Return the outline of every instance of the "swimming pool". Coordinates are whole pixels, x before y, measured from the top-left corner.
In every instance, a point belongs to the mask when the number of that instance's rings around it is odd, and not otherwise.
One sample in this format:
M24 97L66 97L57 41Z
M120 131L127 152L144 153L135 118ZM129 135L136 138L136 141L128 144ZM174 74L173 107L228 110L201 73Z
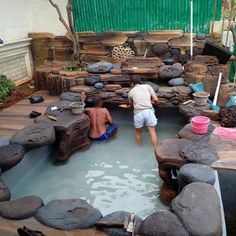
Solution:
M62 165L55 165L54 160L55 155L44 158L47 152L43 152L42 161L39 161L37 165L14 186L12 184L12 199L16 199L28 195L35 195L41 197L46 203L54 199L77 198L84 199L93 206L98 209L105 215L115 211L122 210L133 212L144 218L157 210L165 210L169 208L162 204L159 199L160 189L163 183L158 174L157 163L149 138L147 131L143 131L143 147L138 147L135 142L134 135L134 129L132 123L132 112L122 109L113 108L111 111L114 121L119 127L117 138L111 141L100 143L93 143L88 150L80 151L73 154L70 158L68 162ZM183 126L186 120L175 110L169 109L158 109L157 114L159 121L157 128L159 142L167 138L174 137ZM34 157L28 157L29 160Z

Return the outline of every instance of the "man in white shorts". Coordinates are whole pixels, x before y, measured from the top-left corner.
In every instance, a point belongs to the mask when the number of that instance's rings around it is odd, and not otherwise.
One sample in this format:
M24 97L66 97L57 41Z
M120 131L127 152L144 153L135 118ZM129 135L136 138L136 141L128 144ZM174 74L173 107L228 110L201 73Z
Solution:
M139 76L135 75L131 78L131 86L132 88L128 94L129 102L131 104L124 104L120 105L120 107L127 108L133 107L134 109L134 125L136 129L135 137L136 139L137 144L141 146L142 144L142 127L145 126L147 127L151 141L152 144L154 148L156 147L158 143L157 138L155 126L157 125L157 118L156 118L154 109L152 104L157 104L158 100L158 99L153 89L150 85L146 84L141 84L141 79Z

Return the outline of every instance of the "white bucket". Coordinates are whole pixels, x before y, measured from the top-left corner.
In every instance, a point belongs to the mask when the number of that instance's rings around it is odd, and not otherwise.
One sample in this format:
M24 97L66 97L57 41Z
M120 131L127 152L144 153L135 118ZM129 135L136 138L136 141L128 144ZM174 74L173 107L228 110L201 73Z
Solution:
M71 109L73 114L79 115L83 113L84 111L85 103L81 102L72 102L70 105Z
M206 105L208 98L210 94L206 92L202 91L203 92L197 92L193 93L195 104L200 106L205 105Z

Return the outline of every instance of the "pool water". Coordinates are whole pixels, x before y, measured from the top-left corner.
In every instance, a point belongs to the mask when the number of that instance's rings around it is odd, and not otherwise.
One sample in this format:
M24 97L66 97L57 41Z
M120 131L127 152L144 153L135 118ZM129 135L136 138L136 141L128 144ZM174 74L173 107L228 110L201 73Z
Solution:
M12 199L16 199L28 195L36 195L43 199L45 204L54 199L64 199L68 198L73 199L84 199L93 206L98 209L105 215L115 211L122 210L133 212L144 218L157 210L164 210L168 208L160 202L159 198L160 188L163 183L158 174L157 163L152 146L150 142L147 130L143 131L143 147L138 147L135 142L134 135L134 130L132 122L132 112L124 109L112 109L111 112L114 122L118 124L119 128L118 133L116 138L107 142L94 142L88 150L76 152L72 155L67 163L62 165L54 165L54 155L42 163L32 172L27 175L17 186L12 189ZM184 119L176 112L161 109L156 113L159 121L157 128L159 142L167 138L174 137L184 125Z

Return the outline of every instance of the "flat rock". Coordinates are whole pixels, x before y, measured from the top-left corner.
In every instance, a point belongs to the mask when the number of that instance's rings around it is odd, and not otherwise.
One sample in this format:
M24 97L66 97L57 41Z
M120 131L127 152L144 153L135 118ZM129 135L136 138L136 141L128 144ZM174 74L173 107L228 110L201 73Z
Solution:
M92 76L87 76L84 81L85 85L89 86L93 86L97 83L101 81L99 80L101 80L99 75L90 75Z
M180 104L179 109L180 113L182 113L184 115L189 118L192 117L197 116L201 116L204 109L205 110L209 110L210 108L210 104L207 103L206 105L198 106L194 103L189 103L185 105L184 104Z
M105 85L105 87L106 91L111 92L113 92L117 90L121 89L121 85L117 84L109 84Z
M101 226L103 223L107 224L112 223L123 224L126 216L130 221L130 213L125 211L117 211L105 216L97 222L96 226L106 233L111 236L130 236L130 232L127 232L125 229L121 228L111 227L107 227ZM142 221L142 219L136 216L135 234L138 234ZM98 226L99 224L100 226Z
M28 149L40 147L50 144L53 144L55 141L55 132L54 128L51 124L43 123L38 123L27 126L19 131L14 135L12 137L10 140L10 144L18 144L22 145L25 149Z
M113 65L112 63L108 62L98 62L87 66L87 71L90 73L106 73L110 71L112 69Z
M65 92L60 95L60 100L64 101L79 102L81 101L81 94L79 93L69 92Z
M104 88L104 84L100 82L98 82L94 84L94 87L97 89L103 89Z
M179 77L181 76L183 72L183 68L181 64L175 63L177 64L171 65L164 65L160 67L158 73L159 71L159 77L163 79L170 79L174 78Z
M189 235L202 236L220 236L222 232L221 213L220 205L220 201L218 196L214 188L210 184L202 183L192 183L186 186L176 198L172 201L171 205L174 212L180 219L186 230L188 231Z
M2 171L5 171L11 168L16 165L16 164L22 160L25 152L23 146L22 146L18 144L10 144L12 145L7 145L0 147L0 154L1 152L0 159L0 167Z
M189 144L184 144L180 147L179 152L182 157L186 160L190 162L202 164L210 165L214 162L219 159L218 155L215 148L204 140L202 141L200 141Z
M76 85L69 88L71 89L68 89L72 92L82 93L83 92L87 93L91 93L96 89L90 86L82 85Z
M215 182L215 175L213 169L207 165L199 164L195 164L189 163L191 164L186 164L181 167L179 171L179 176L180 180L187 184L195 182L200 182L207 183L213 185Z
M6 201L10 200L11 196L11 192L10 191L2 179L1 177L0 179L0 202L5 201Z
M101 219L102 215L99 210L95 209L84 200L68 199L62 200L54 200L50 202L46 205L38 210L35 217L41 223L53 228L64 230L82 229L94 227L95 222Z
M156 212L147 217L143 222L140 229L141 235L146 236L163 236L161 235L170 236L187 236L189 235L181 223L178 217L174 214L168 211L159 211L161 212Z
M212 133L215 127L214 126L210 124L208 128L208 132L205 134L197 134L193 133L192 128L192 127L191 123L186 124L179 132L178 135L180 138L188 139L192 141L198 141L208 136L209 136L210 133Z
M4 217L4 218L12 220L17 220L26 219L34 216L38 208L42 207L44 204L41 198L34 196L27 196L17 200L0 202L0 216Z

